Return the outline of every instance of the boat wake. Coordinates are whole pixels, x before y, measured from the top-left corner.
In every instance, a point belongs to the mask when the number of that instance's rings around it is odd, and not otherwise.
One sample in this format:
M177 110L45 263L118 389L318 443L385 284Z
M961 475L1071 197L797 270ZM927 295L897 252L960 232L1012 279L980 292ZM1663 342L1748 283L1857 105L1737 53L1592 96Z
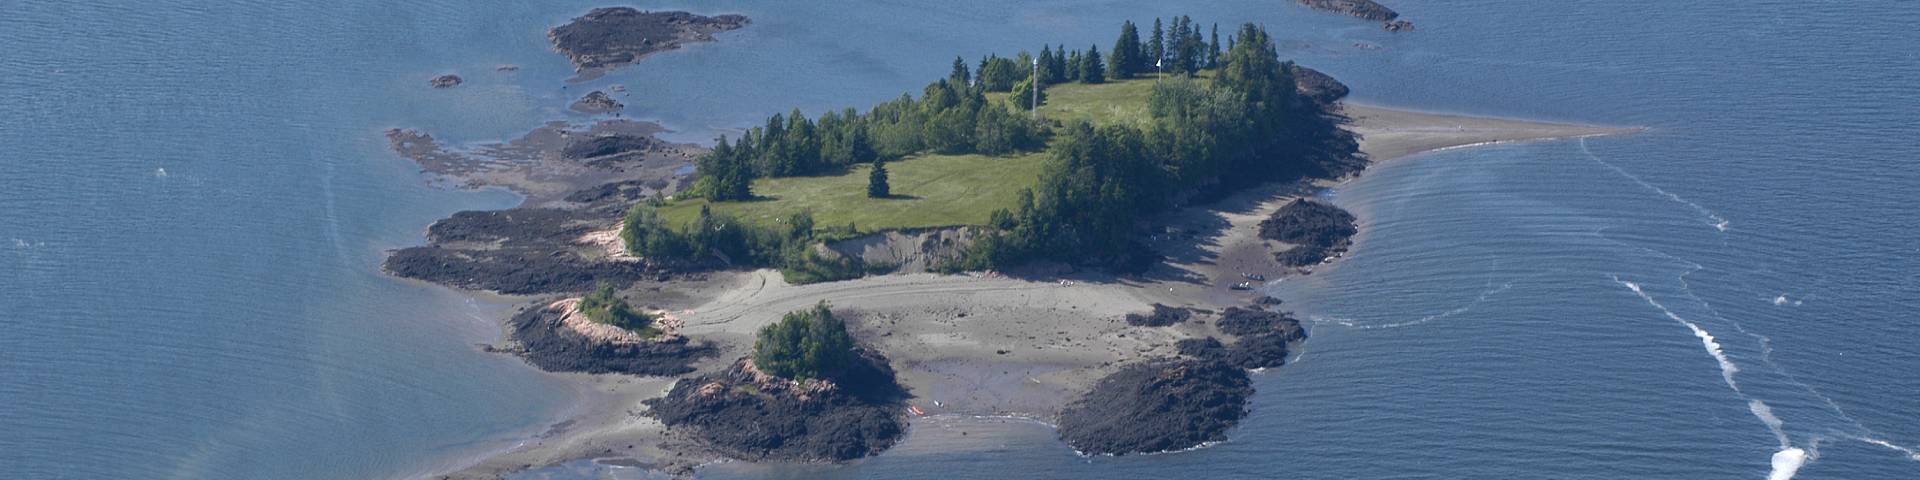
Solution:
M1586 138L1582 137L1577 140L1580 148L1589 158L1649 190L1664 196L1673 201L1690 207L1694 210L1707 218L1709 225L1713 226L1718 232L1727 232L1730 228L1730 222L1716 213L1704 207L1649 183L1634 175L1598 157L1588 148Z
M1748 407L1752 414L1766 426L1779 442L1779 449L1771 458L1771 471L1768 480L1787 480L1792 478L1798 470L1808 462L1817 458L1816 452L1794 446L1784 427L1784 423L1764 401L1750 397L1741 388L1735 377L1740 371L1739 366L1728 356L1723 347L1713 335L1699 325L1680 316L1645 292L1640 284L1613 276L1613 280L1628 289L1664 314L1668 318L1690 329L1695 336L1700 339L1705 350L1718 362L1724 382L1737 395L1748 401Z

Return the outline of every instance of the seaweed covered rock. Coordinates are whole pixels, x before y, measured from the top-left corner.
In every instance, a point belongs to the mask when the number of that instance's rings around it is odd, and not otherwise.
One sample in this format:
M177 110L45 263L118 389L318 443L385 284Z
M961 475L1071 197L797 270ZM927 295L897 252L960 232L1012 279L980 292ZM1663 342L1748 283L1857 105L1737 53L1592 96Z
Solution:
M1245 404L1254 391L1245 370L1217 361L1189 360L1157 360L1130 365L1099 381L1093 389L1064 409L1059 424L1060 437L1071 447L1084 453L1117 455L1178 450L1226 439L1226 431L1237 425L1246 413Z
M1186 308L1172 307L1156 303L1152 307L1152 311L1146 314L1134 313L1126 314L1125 319L1130 326L1164 327L1174 325L1185 321L1192 316L1192 311Z
M515 352L532 365L543 370L556 372L611 373L658 376L678 375L693 372L692 363L717 354L717 350L706 342L695 343L682 336L666 335L655 338L639 338L606 331L569 325L568 318L573 306L568 300L527 309L508 321L509 336L520 345Z
M661 142L650 136L628 135L601 135L573 141L566 146L562 152L565 158L578 160L617 155L633 152L647 152L657 147Z
M592 114L615 112L620 110L625 106L620 102L614 99L603 91L595 90L572 103L569 108L578 112Z
M908 393L895 381L894 372L879 353L857 349L852 364L830 379L791 380L763 373L745 357L724 371L678 381L667 395L646 402L650 408L648 414L694 440L729 457L743 460L846 461L873 455L893 445L906 430L904 403Z
M1298 199L1278 209L1272 216L1260 223L1260 238L1295 244L1294 248L1276 254L1276 261L1289 266L1303 266L1321 262L1328 256L1344 252L1350 243L1351 237L1357 233L1355 218L1351 213L1330 204L1302 199Z
M1180 354L1198 359L1221 361L1237 368L1254 369L1278 367L1284 365L1289 354L1289 343L1303 337L1275 332L1242 337L1229 347L1213 337L1180 340L1177 345Z
M1301 328L1298 320L1282 313L1250 308L1230 307L1222 312L1221 318L1216 321L1216 325L1222 333L1239 337L1271 333L1279 333L1304 338L1304 332Z

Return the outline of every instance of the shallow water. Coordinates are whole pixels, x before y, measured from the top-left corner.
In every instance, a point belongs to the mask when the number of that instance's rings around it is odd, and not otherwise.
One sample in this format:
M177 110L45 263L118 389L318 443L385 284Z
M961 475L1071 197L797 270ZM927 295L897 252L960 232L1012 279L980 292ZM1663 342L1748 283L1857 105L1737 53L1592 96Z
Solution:
M1920 12L1911 2L1858 2L1811 8L1780 0L1730 7L1684 2L1402 2L1392 4L1420 26L1415 34L1389 35L1364 22L1309 13L1286 2L1210 1L1170 8L1140 1L999 2L872 2L855 11L796 4L700 3L695 11L748 13L756 25L581 85L568 85L566 61L548 50L543 30L598 4L589 2L269 3L146 6L21 2L0 17L0 161L0 438L0 465L22 478L362 478L418 475L506 446L566 414L580 396L561 382L470 346L495 339L501 304L380 275L384 250L419 243L424 225L455 210L512 206L511 194L450 192L423 187L412 166L387 151L382 129L415 126L456 142L501 140L566 114L565 103L593 87L628 85L628 115L657 119L698 141L797 106L810 111L883 101L945 74L951 59L1053 44L1109 46L1119 19L1185 13L1202 22L1265 22L1290 56L1342 78L1362 101L1421 109L1651 127L1632 136L1505 145L1428 154L1382 165L1326 194L1363 217L1357 253L1334 269L1272 288L1314 326L1303 360L1258 376L1254 414L1229 442L1189 453L1082 459L1036 423L952 418L921 422L897 450L846 466L715 465L702 473L715 478L1173 477L1441 478L1753 478L1767 476L1784 445L1813 455L1794 479L1919 477L1920 412L1919 330L1901 307L1920 305L1915 199L1920 113L1908 80L1920 74L1905 19ZM640 476L635 470L559 468L529 477ZM427 77L458 71L469 83L449 91L426 88Z

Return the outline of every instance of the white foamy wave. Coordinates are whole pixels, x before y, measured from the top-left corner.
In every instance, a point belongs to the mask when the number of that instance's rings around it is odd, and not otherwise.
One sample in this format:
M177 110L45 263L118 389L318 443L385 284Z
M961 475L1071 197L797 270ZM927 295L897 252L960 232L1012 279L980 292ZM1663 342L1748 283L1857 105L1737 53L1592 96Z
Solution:
M1418 319L1394 323L1371 325L1356 325L1348 321L1343 320L1340 325L1350 327L1357 327L1361 329L1383 329L1407 327L1423 324L1465 313L1484 302L1493 296L1509 290L1512 286L1512 282L1507 282L1497 287L1484 291L1468 304L1439 313L1427 315Z
M1785 448L1775 453L1771 458L1772 469L1768 476L1768 480L1790 480L1805 463L1809 458L1805 450L1798 448Z
M1653 306L1662 312L1669 318L1689 328L1696 337L1700 339L1704 347L1718 362L1722 372L1723 379L1728 386L1738 392L1739 388L1734 377L1739 372L1739 368L1725 353L1723 348L1711 334L1696 324L1679 316L1644 292L1639 284L1614 277L1615 281L1625 286Z
M1709 222L1717 231L1724 232L1730 230L1730 221L1720 216L1716 213L1704 207L1649 183L1630 173L1601 159L1589 150L1584 136L1579 139L1579 147L1589 158L1638 184L1642 187L1664 196L1673 201L1690 207L1707 218Z
M1901 446L1888 441L1875 438L1863 437L1856 438L1864 442L1900 452L1905 455L1911 460L1916 461L1920 461L1920 452L1917 452L1913 449Z
M1767 404L1759 400L1750 400L1749 405L1750 411L1765 424L1776 437L1782 448L1789 448L1791 443L1783 428L1784 422L1775 415Z
M1779 306L1788 305L1789 301L1786 296L1783 294L1776 297L1772 300L1773 305Z
M163 168L156 168L153 175L158 178L165 178L169 176L169 173Z

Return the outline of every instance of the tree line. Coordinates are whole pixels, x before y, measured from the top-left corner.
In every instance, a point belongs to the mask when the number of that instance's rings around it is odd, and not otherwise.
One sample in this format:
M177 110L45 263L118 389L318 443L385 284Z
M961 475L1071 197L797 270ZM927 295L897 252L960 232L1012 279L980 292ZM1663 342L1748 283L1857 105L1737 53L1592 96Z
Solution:
M929 84L918 99L908 94L880 104L863 114L851 108L810 119L797 109L786 115L773 115L764 125L749 129L733 142L722 136L712 151L696 160L701 179L690 193L715 201L732 201L752 199L751 183L754 178L818 175L840 172L851 165L876 163L920 153L1000 155L1039 149L1045 144L1046 129L1025 115L1011 112L1006 105L987 101L986 90L968 82L943 79Z
M995 211L989 223L996 231L980 239L964 258L951 259L942 267L950 270L1000 268L1036 259L1054 259L1131 270L1145 267L1151 259L1131 235L1139 219L1173 205L1174 196L1204 191L1227 191L1259 183L1302 176L1343 173L1343 161L1356 149L1353 140L1338 129L1321 104L1303 99L1295 84L1296 65L1281 60L1266 29L1246 23L1235 36L1237 43L1218 57L1192 44L1197 32L1183 16L1174 22L1174 36L1187 38L1168 55L1183 69L1204 59L1218 68L1211 83L1182 75L1156 83L1149 100L1149 111L1154 120L1145 127L1114 125L1097 127L1083 122L1069 125L1055 137L1038 186L1020 194L1015 208ZM1128 51L1128 38L1138 34L1125 24L1115 51ZM1158 58L1152 47L1169 43L1149 43L1146 58Z
M948 77L929 84L918 99L906 94L861 113L849 108L810 119L798 112L774 116L730 143L725 137L698 162L702 178L691 192L713 201L750 200L753 177L829 174L859 163L875 163L869 183L869 196L889 196L882 161L924 152L1001 154L1047 148L1049 152L1039 184L1021 193L1015 207L992 212L989 231L964 257L948 259L939 267L950 270L999 268L1037 259L1057 259L1131 270L1150 260L1132 236L1141 219L1194 195L1228 191L1268 181L1344 173L1357 144L1338 128L1323 105L1300 96L1295 78L1298 67L1282 60L1265 28L1245 23L1222 44L1216 25L1205 39L1195 21L1175 16L1169 29L1156 18L1149 38L1143 42L1133 22L1123 23L1109 58L1093 48L1081 52L1047 46L1037 58L1024 52L1012 59L988 55L974 69L957 57ZM703 209L694 223L670 227L647 203L630 210L623 234L632 253L649 258L702 262L717 259L730 265L781 267L791 281L816 281L858 277L872 268L857 260L818 252L811 215L799 214L780 227L760 227ZM1155 84L1147 106L1153 121L1141 126L1100 126L1078 123L1054 129L985 98L989 91L1014 92L1013 105L1031 101L1021 90L1068 81L1094 82L1135 77L1158 70L1174 74ZM1204 68L1214 70L1211 81L1192 76Z

